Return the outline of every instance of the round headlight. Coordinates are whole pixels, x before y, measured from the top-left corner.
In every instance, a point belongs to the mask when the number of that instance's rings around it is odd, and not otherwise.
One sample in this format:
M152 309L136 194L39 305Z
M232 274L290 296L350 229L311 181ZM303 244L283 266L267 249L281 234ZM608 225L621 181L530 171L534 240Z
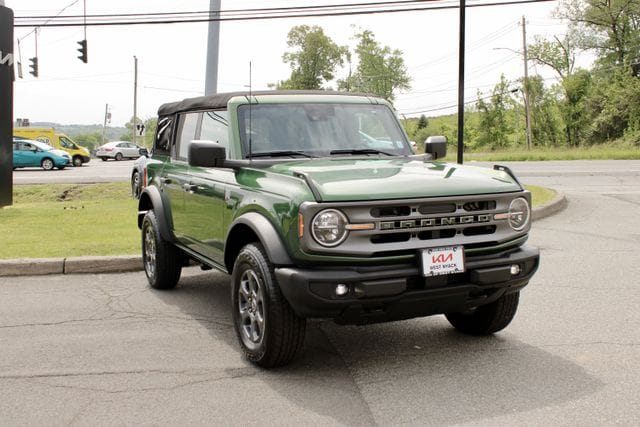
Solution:
M520 197L515 199L510 203L509 210L509 223L512 228L516 231L520 231L524 229L528 224L530 219L530 208L528 203L526 199Z
M346 230L347 220L346 216L338 210L332 209L327 209L317 213L313 220L311 229L314 239L321 245L329 247L338 245L346 238L348 231Z

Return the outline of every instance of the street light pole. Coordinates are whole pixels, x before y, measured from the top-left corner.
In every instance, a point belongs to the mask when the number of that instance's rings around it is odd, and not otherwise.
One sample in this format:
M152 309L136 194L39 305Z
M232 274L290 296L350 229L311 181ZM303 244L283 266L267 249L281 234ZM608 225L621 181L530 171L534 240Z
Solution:
M210 0L210 9L207 46L207 56L205 82L205 96L216 94L217 92L218 63L219 51L220 16L221 0Z
M465 20L466 4L465 0L460 0L459 33L459 64L458 87L458 111L457 154L457 162L462 165L463 162L464 140L464 84L465 62Z

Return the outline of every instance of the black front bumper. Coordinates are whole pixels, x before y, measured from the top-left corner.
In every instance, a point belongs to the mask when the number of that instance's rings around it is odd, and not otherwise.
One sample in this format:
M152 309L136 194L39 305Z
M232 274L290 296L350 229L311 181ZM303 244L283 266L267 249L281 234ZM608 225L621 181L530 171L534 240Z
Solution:
M276 268L275 273L283 294L298 315L309 318L333 318L337 323L360 324L403 319L452 312L458 312L493 302L504 294L518 291L524 287L538 268L539 260L539 249L529 246L522 246L516 249L493 255L470 257L466 258L466 272L429 278L422 277L418 264L409 264L371 267L338 267L314 268L284 267ZM339 284L346 285L348 292L340 297L334 292ZM521 271L515 275L510 274L512 265L518 265Z

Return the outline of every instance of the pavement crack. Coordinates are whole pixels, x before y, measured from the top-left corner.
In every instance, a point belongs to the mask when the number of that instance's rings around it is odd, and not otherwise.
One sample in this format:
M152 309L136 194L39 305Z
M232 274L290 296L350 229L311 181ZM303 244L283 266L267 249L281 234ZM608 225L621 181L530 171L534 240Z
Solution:
M52 373L21 375L0 375L0 379L5 380L16 380L27 381L49 387L76 390L90 391L111 394L133 393L160 390L169 391L200 384L251 377L259 374L259 370L238 369L230 370L221 375L217 375L211 376L212 371L204 370L174 370L153 369L149 370L130 370L118 371L84 372ZM132 387L117 389L111 389L100 387L95 387L64 384L54 384L47 380L60 380L65 379L94 377L115 376L120 375L186 375L200 377L169 385L164 385L141 387Z

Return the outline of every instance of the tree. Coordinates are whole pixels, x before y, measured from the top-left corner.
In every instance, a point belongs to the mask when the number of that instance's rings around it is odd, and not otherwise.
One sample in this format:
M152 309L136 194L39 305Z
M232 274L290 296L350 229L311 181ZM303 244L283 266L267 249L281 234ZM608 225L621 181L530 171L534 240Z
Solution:
M629 70L601 70L594 71L591 95L587 101L587 107L591 113L588 124L591 131L590 138L591 142L600 142L622 138L626 135L638 135L640 131L640 78L633 76ZM632 140L637 144L639 139Z
M529 104L532 111L532 121L531 125L533 141L535 145L553 146L559 143L560 124L559 123L559 114L556 96L553 92L546 89L542 77L538 76L534 76L528 78L528 84ZM581 117L585 117L584 113Z
M419 119L417 126L418 130L427 128L428 125L428 121L427 117L423 114L422 114Z
M589 79L588 72L582 70L576 73L574 72L575 58L578 42L576 33L571 31L562 39L555 36L553 42L538 38L532 45L528 46L531 60L538 63L549 67L555 71L559 79L559 86L563 98L559 106L561 115L564 122L566 143L570 146L579 146L585 137L586 123L588 119L585 101L589 91ZM542 95L544 87L541 82L530 81L528 87ZM538 101L546 102L543 95ZM544 139L548 142L548 134ZM540 110L541 113L546 114L546 112ZM533 126L532 131L537 132ZM543 129L537 129L539 133Z
M577 33L582 35L580 42L582 48L598 51L601 62L608 64L629 67L640 59L640 53L637 48L640 44L640 3L636 0L566 0L558 11L558 16L569 20Z
M410 81L401 51L397 49L392 50L389 46L382 46L376 41L373 33L368 30L364 30L354 36L358 42L355 51L358 57L358 63L355 73L349 75L346 79L338 81L338 87L343 90L364 92L378 95L390 101L394 100L394 92L398 90L406 90L410 88Z
M562 40L555 35L553 41L546 40L536 36L535 42L527 46L528 52L528 59L551 68L556 72L561 80L570 75L573 71L575 63L576 49L577 40L570 32Z
M292 70L290 77L276 86L281 89L306 89L311 90L322 89L324 84L334 79L336 68L343 65L343 59L347 48L339 46L330 39L319 26L310 27L306 25L294 26L289 32L287 42L288 46L294 50L283 54L283 60L289 64Z
M100 131L95 131L95 132L76 134L73 139L80 145L85 147L91 151L97 147L101 145L102 139L102 135Z
M504 75L501 75L500 81L494 88L491 96L488 102L478 92L478 100L476 106L481 115L476 141L478 146L488 146L492 148L507 146L509 141L508 136L512 130L506 118L507 106L511 99L511 92L509 89L509 84Z

